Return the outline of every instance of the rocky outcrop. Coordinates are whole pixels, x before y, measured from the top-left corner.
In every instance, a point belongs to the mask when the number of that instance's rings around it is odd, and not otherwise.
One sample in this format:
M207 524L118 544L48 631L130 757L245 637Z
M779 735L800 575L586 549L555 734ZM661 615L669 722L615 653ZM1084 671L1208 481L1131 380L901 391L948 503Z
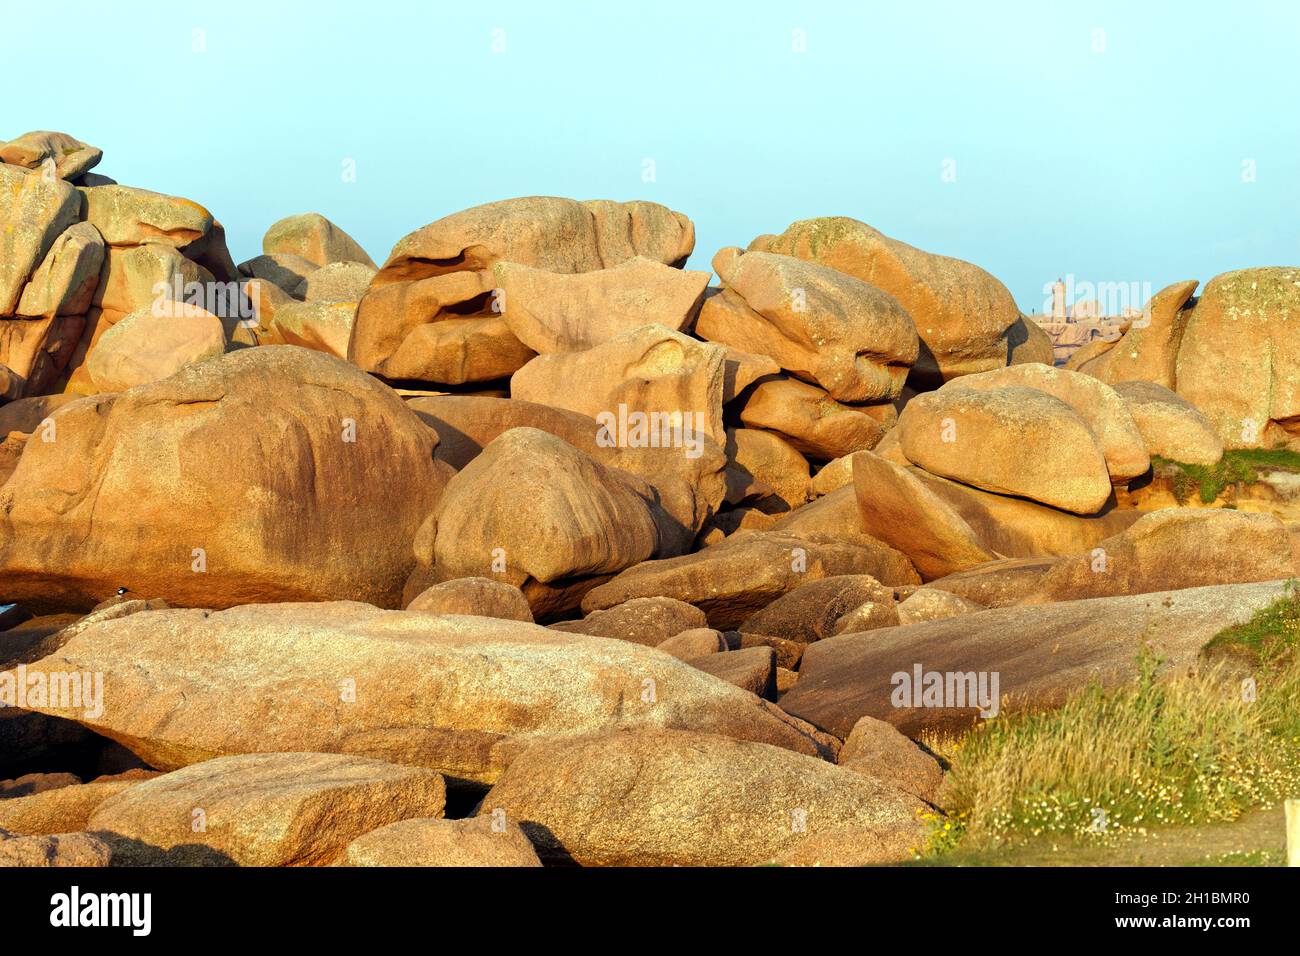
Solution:
M29 704L30 709L71 719L128 747L151 766L168 771L224 756L274 752L350 754L434 769L455 778L492 782L522 749L548 739L637 727L695 730L768 743L811 755L834 756L835 743L758 699L657 650L629 641L569 634L518 621L413 612L388 612L360 603L248 605L224 611L166 610L138 613L85 626L42 659L27 665L26 674L84 672L104 674L103 712Z
M1081 304L1061 323L1023 315L1000 282L973 264L916 249L851 218L812 219L711 255L715 273L684 268L696 242L689 218L657 203L529 197L448 214L398 241L380 269L352 236L316 212L273 222L254 257L235 265L223 226L205 205L92 173L101 151L64 133L34 132L0 145L0 865L488 866L593 865L885 865L933 854L981 833L962 764L1021 739L1019 718L1144 679L1257 675L1266 721L1281 713L1271 649L1223 628L1286 630L1297 598L1300 269L1253 268L1161 289L1144 312L1106 318ZM1046 747L1021 768L1052 782ZM1193 732L1159 742L1205 755ZM961 736L987 718L996 733Z
M781 708L829 732L846 737L861 717L872 716L914 736L924 730L965 730L997 691L997 713L1061 705L1068 695L1093 683L1111 688L1133 679L1144 654L1159 661L1163 673L1183 672L1195 663L1202 647L1225 627L1241 623L1285 593L1284 581L1266 583L1223 585L1141 595L1106 597L1034 606L1001 608L903 627L836 636L808 646L803 656L798 683L782 697Z
M886 236L862 222L844 217L831 217L795 222L781 234L760 236L750 243L749 250L793 256L828 267L861 280L892 296L911 317L923 345L910 376L919 386L932 387L957 376L1006 366L1021 337L1017 332L1021 315L1009 291L991 275L971 263L923 251Z
M894 298L873 285L827 267L788 256L722 249L712 263L724 286L722 294L706 300L696 324L696 333L710 341L771 356L784 370L827 391L836 401L877 402L895 399L918 353L917 334L910 316Z
M635 598L662 596L680 600L704 610L711 626L724 629L735 627L780 596L808 582L835 575L866 574L887 585L913 583L918 581L910 563L899 553L878 543L840 541L833 535L816 533L800 536L774 530L729 539L696 554L645 562L626 570L588 593L581 606L588 612L610 608Z
M503 261L565 275L611 268L639 256L668 265L682 265L694 246L694 228L686 217L654 203L581 202L553 197L531 197L491 203L452 214L408 235L397 243L360 304L348 358L364 369L389 378L455 384L504 378L523 366L534 353L514 336L501 317L502 303L494 296L493 266Z
M638 256L607 269L567 274L507 261L495 264L492 277L504 306L499 313L513 334L529 348L541 355L588 350L624 333L649 325L663 326L675 331L685 331L693 324L711 275L707 272L678 270L652 259Z
M1087 550L1106 537L1124 530L1140 517L1138 512L1109 508L1096 515L1081 516L1023 499L986 492L934 476L920 468L898 465L869 451L853 455L853 486L863 531L905 554L927 581L1003 557L1063 556Z
M1300 416L1300 364L1292 330L1300 320L1300 269L1278 267L1240 270L1215 277L1205 287L1187 323L1177 354L1175 378L1177 392L1209 418L1227 448L1268 447L1291 440L1294 421Z

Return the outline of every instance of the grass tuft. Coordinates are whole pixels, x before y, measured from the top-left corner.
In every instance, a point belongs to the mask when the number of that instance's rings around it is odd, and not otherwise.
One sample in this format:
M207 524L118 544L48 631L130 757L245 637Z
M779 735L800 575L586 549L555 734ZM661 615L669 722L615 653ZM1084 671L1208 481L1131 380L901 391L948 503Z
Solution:
M1194 465L1154 456L1152 461L1155 474L1170 478L1175 499L1181 505L1185 505L1195 492L1203 504L1210 504L1216 501L1228 486L1238 484L1250 485L1258 481L1261 471L1275 470L1300 472L1300 453L1286 449L1236 449L1226 451L1218 462L1211 466Z
M1300 638L1300 582L1293 579L1287 582L1285 594L1273 603L1256 611L1247 622L1221 630L1205 647L1205 653L1212 657L1221 655L1241 659L1253 667L1274 668L1296 658L1295 652Z

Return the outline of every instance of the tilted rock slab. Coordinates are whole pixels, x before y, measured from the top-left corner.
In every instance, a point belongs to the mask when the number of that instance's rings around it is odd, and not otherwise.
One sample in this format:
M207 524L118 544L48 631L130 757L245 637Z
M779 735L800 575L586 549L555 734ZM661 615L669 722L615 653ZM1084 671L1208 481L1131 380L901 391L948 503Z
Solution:
M1292 576L1296 570L1288 527L1273 515L1222 509L1192 509L1173 508L1140 514L1127 530L1104 539L1083 553L1053 558L996 560L934 581L933 586L988 607L1034 604L1127 594L1138 594L1205 586L1275 580Z
M638 564L589 592L582 603L585 612L611 608L636 597L671 597L704 610L710 626L721 629L733 628L776 598L808 582L833 575L868 574L886 585L918 583L916 572L902 554L876 542L843 539L842 535L819 533L799 535L770 530L732 538L697 553Z
M90 308L105 256L105 245L98 231L90 223L76 223L59 235L24 289L17 310L20 316L31 317L82 315Z
M1247 621L1256 612L1286 593L1285 581L1216 586L981 611L943 620L837 636L808 645L802 660L799 682L781 698L782 708L837 736L847 737L862 715L887 721L912 738L924 730L964 730L976 719L977 708L956 706L956 697L945 701L947 706L910 706L915 699L904 693L905 706L895 706L894 693L909 686L893 678L897 673L912 678L916 667L942 675L986 675L986 690L996 672L1004 713L1012 709L1059 706L1067 696L1093 682L1110 688L1136 678L1140 653L1155 653L1165 673L1181 672L1195 663L1202 647L1224 628Z
M741 866L765 863L822 830L848 828L872 829L889 845L894 860L902 860L923 841L917 815L926 807L912 795L868 777L779 748L707 734L670 730L644 730L539 746L521 754L482 801L480 814L503 811L508 819L518 821L544 860L613 866Z
M445 785L442 776L430 770L343 754L267 752L221 757L152 778L103 801L90 817L88 828L112 846L115 863L129 865L317 866L332 863L356 837L400 820L415 817L441 817L445 804Z
M0 164L0 317L15 315L23 289L58 237L79 219L81 198L76 188L61 180L48 180L39 173L28 172L12 165ZM0 361L22 373L0 353Z
M1079 553L1134 523L1141 515L1135 511L1112 508L1097 515L1081 516L1024 499L993 494L932 475L919 468L899 465L869 451L853 455L853 488L863 531L905 554L928 581L1003 557L1059 556ZM844 488L818 500L828 509ZM789 520L798 521L799 511Z
M1130 381L1149 381L1173 390L1176 379L1176 361L1186 327L1195 305L1192 296L1199 284L1199 280L1185 280L1170 285L1156 293L1146 305L1142 317L1134 321L1119 339L1113 342L1101 342L1080 348L1065 366L1112 385Z
M772 495L784 502L784 510L798 509L809 497L810 470L808 461L794 446L775 433L753 428L735 428L726 430L726 450L730 464L729 469L732 478L769 488Z
M1036 600L1056 601L1114 594L1134 594L1211 585L1255 582L1288 578L1296 573L1286 524L1273 515L1241 512L1232 510L1172 508L1146 513L1124 532L1104 540L1087 553L1057 560L1046 575Z
M944 776L941 766L933 756L888 724L871 717L862 717L854 726L844 743L838 759L839 766L873 777L913 794L928 802L934 802Z
M353 754L434 769L455 778L492 782L523 747L546 739L632 727L694 729L773 744L813 755L833 756L836 744L773 707L660 651L631 642L563 633L532 624L497 619L381 610L361 603L245 605L216 613L190 608L144 612L84 627L51 655L28 666L28 673L101 672L104 676L104 713L92 720L81 710L48 708L128 747L152 767L169 770L232 754L303 751Z

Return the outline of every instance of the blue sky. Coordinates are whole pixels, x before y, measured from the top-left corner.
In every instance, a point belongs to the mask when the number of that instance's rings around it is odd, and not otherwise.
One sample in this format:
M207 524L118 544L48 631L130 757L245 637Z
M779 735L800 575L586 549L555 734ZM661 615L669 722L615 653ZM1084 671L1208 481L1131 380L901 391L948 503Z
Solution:
M563 2L267 2L63 2L57 10L5 0L0 55L7 81L0 139L34 129L63 129L105 150L99 171L128 184L186 196L207 205L225 225L236 261L258 254L265 227L286 214L317 210L346 228L381 262L400 236L449 212L494 199L533 194L659 201L688 214L698 226L694 266L705 268L716 250L813 215L849 215L920 247L974 261L1002 279L1025 311L1040 307L1043 283L1070 272L1080 281L1164 284L1247 266L1300 263L1300 6L1293 3L965 3ZM343 181L344 161L355 162L355 182Z

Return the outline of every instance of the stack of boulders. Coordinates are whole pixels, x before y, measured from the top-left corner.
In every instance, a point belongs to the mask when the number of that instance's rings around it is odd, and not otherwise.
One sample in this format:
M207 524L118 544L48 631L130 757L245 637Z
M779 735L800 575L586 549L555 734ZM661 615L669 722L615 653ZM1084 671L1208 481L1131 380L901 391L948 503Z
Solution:
M694 229L687 217L654 203L579 202L549 196L491 203L445 217L399 240L360 304L348 357L361 368L389 379L456 385L487 383L507 378L538 354L525 340L548 351L568 351L585 343L568 331L565 310L602 309L612 296L621 296L628 312L584 334L602 338L647 316L648 296L660 295L659 283L672 284L654 264L682 266L694 247ZM622 264L629 268L593 281L559 281L556 277L613 269ZM683 289L675 288L663 320L682 307ZM542 316L529 311L538 299L547 311ZM517 317L509 323L504 316L513 310Z
M287 217L273 224L262 239L263 254L238 265L239 273L248 278L244 294L255 304L256 326L250 329L250 344L277 344L298 345L346 358L358 304L377 271L374 262L353 238L320 214L310 213Z
M996 279L975 265L916 249L851 218L813 219L713 255L711 272L687 269L695 232L687 216L655 203L525 197L455 212L402 238L381 268L338 226L314 212L274 222L257 257L235 266L219 224L196 202L118 185L89 171L100 152L64 134L30 133L0 148L0 605L0 730L0 836L0 864L426 865L876 863L903 860L926 839L921 817L943 808L944 767L914 739L927 729L959 730L997 711L1002 701L898 699L895 677L922 670L998 675L1009 706L1056 706L1075 688L1131 679L1146 648L1169 674L1194 665L1207 641L1277 599L1296 568L1296 536L1277 515L1208 507L1141 511L1130 491L1152 480L1153 458L1214 467L1228 446L1280 444L1296 420L1300 271L1249 270L1161 292L1149 322L1054 369L1051 344ZM103 698L3 697L6 688L59 684L65 674L98 675Z
M1141 319L1134 321L1118 340L1087 345L1073 356L1068 366L1112 385L1131 382L1154 383L1172 390L1207 416L1227 448L1278 447L1293 443L1300 418L1300 360L1294 328L1300 320L1300 267L1247 268L1219 275L1206 284L1199 297L1194 297L1198 280L1179 281L1155 294Z
M237 302L229 301L218 314L189 299L238 278L226 247L223 229L207 209L189 200L125 186L90 171L103 153L63 133L28 133L0 148L0 221L4 224L0 265L0 362L21 385L14 387L19 397L61 392L88 394L116 391L172 374L187 364L222 354L239 311Z

